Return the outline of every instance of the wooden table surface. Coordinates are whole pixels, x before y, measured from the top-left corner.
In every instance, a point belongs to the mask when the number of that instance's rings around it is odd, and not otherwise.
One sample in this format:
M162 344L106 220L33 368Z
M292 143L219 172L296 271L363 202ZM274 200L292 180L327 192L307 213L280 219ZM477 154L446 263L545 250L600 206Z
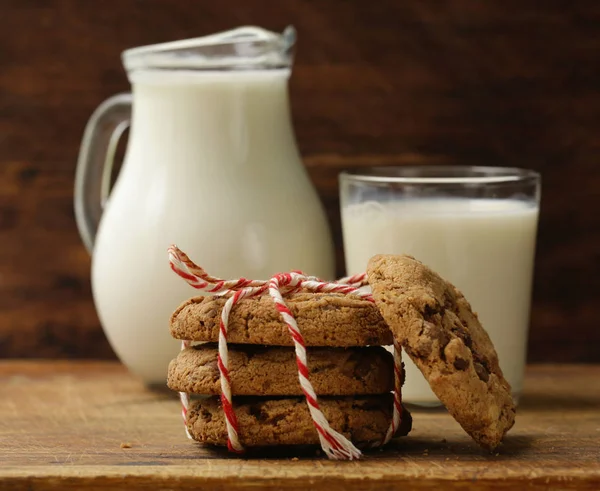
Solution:
M409 437L398 440L385 450L368 453L361 462L333 462L316 455L315 449L275 451L240 458L193 443L185 437L180 419L178 402L172 393L149 391L119 364L111 362L52 362L2 361L0 365L0 488L17 490L100 489L325 489L329 490L384 489L420 490L448 489L506 490L511 489L600 489L600 366L544 365L530 367L515 426L497 454L489 454L477 447L444 410L413 410L414 429Z

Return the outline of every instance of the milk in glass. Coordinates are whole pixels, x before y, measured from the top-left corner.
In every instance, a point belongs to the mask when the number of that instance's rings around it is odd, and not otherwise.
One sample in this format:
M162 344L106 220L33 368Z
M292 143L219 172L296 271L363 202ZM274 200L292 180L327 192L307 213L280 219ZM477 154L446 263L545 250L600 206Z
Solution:
M378 253L409 254L423 262L461 290L476 312L496 347L501 367L516 396L521 392L522 377L526 356L527 335L529 322L533 264L538 216L538 206L534 203L509 199L435 198L411 198L383 203L371 201L343 206L342 210L344 243L348 275L365 271L369 258ZM437 399L422 375L412 362L405 357L406 375L403 397L405 401L425 405L437 405Z

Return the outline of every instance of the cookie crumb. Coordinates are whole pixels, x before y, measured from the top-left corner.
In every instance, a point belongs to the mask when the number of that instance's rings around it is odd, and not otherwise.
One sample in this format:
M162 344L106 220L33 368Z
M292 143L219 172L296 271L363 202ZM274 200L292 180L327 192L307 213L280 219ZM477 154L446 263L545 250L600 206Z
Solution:
M299 458L298 457L294 457L290 459L292 460L291 461L295 462L299 461Z
M120 448L123 449L125 449L132 448L132 444L128 442L123 442L120 444Z

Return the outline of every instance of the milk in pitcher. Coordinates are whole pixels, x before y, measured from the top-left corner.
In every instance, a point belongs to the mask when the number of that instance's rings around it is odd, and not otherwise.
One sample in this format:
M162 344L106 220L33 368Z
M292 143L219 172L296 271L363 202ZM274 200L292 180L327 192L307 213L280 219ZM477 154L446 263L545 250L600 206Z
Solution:
M76 181L75 206L78 226L86 246L92 251L92 284L95 304L106 335L119 358L148 384L164 384L168 364L181 345L169 335L169 317L181 302L198 293L169 269L167 250L172 243L180 246L212 273L226 279L242 277L265 280L277 272L300 269L327 279L334 276L333 248L327 219L317 194L300 159L291 122L288 88L296 32L290 27L280 35L257 27L247 26L214 35L127 50L122 56L132 87L132 95L124 94L107 99L93 114L84 134ZM125 158L114 187L108 195L104 181L110 176L111 149L126 125L131 125Z

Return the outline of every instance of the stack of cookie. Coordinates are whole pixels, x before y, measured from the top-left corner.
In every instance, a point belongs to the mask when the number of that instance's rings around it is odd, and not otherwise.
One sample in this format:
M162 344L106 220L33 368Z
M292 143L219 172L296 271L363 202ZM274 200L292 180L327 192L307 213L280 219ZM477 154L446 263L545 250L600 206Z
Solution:
M357 446L367 446L381 441L387 433L392 416L394 379L393 356L381 346L392 344L392 334L374 303L360 298L338 294L316 293L295 293L285 299L302 333L306 344L310 380L319 399L320 408L334 430L342 434ZM240 300L230 312L227 331L229 376L240 442L244 447L319 444L319 439L299 382L293 341L281 316L270 297L263 296ZM225 417L220 402L221 384L217 360L219 325L225 298L203 296L190 299L176 310L171 319L171 333L175 338L192 342L191 346L183 350L169 365L168 386L176 391L213 397L199 398L192 403L187 413L187 430L196 441L217 445L226 445L228 440ZM410 414L404 409L398 435L407 435L411 425Z
M209 275L174 246L169 251L172 269L194 287L205 291L229 293L232 297L196 297L177 308L171 319L171 334L187 346L169 366L168 385L182 394L183 412L189 434L198 441L219 445L230 444L232 449L256 446L321 444L328 455L337 458L356 458L361 453L354 447L380 443L395 431L396 435L407 435L412 423L410 414L400 407L399 397L393 403L394 371L398 369L398 380L403 380L404 372L382 345L399 344L415 363L450 413L477 443L491 451L499 445L515 421L515 408L510 386L503 375L494 346L470 305L460 291L429 268L411 256L377 255L369 260L366 275L373 297L366 301L350 285L363 285L365 274L334 283L323 283L290 274L276 275L268 284L269 296L245 297L266 292L266 282L242 279L225 281ZM217 349L220 332L226 333L229 342L228 369L219 361L226 359L227 351L221 339ZM335 291L341 293L296 293L302 286L311 291ZM212 396L189 403L189 393ZM281 284L287 287L285 302L277 287ZM322 413L318 412L314 394L318 396Z

